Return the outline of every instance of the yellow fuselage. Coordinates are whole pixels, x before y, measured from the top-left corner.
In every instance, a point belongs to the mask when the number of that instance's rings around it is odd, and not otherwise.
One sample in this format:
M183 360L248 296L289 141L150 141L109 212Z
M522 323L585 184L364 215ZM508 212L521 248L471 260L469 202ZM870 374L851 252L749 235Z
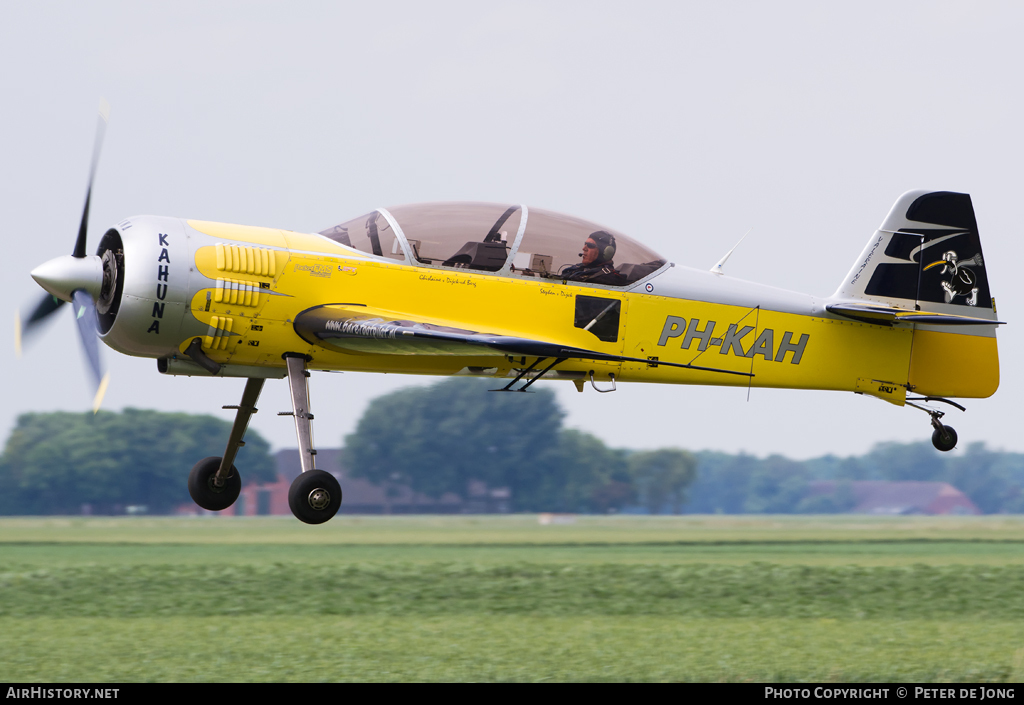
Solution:
M808 303L805 312L771 310L755 298L743 305L587 286L554 280L412 266L337 252L317 236L276 230L190 221L188 225L224 244L199 246L195 252L195 269L217 285L196 291L190 304L191 314L217 332L206 337L203 350L216 362L236 365L281 367L283 352L301 352L311 356L310 369L449 375L480 367L501 378L534 361L501 355L462 356L342 353L311 345L296 334L292 324L298 313L323 304L361 304L406 315L418 321L501 335L517 336L640 359L646 362L605 362L571 359L558 365L558 371L621 381L860 391L901 404L908 389L927 396L989 397L999 384L995 333L915 329L913 324L885 326L842 319ZM618 338L607 343L573 323L577 294L621 300ZM753 378L666 366L661 361L752 373Z

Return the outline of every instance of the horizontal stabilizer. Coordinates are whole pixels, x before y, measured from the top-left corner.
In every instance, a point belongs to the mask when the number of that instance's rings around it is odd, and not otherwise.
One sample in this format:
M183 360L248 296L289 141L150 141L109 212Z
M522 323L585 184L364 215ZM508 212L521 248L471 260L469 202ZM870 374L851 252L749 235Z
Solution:
M850 303L838 303L825 306L828 311L852 319L869 323L890 326L898 322L915 323L944 326L981 325L1004 325L1004 322L969 316L922 311L881 305Z

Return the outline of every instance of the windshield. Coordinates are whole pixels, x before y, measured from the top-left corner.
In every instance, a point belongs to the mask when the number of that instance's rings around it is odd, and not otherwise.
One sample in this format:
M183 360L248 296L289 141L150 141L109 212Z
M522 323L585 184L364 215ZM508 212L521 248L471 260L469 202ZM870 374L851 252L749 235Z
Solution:
M341 244L366 253L405 261L405 255L400 242L387 220L378 210L364 216L351 220L318 233Z

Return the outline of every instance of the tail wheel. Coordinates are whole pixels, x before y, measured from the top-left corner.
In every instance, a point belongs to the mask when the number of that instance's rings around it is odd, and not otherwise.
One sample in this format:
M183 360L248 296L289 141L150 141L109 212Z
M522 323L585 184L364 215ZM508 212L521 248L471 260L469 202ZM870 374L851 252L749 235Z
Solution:
M952 450L957 445L957 432L950 426L941 425L933 431L932 440L934 447L940 451L945 452Z
M218 486L215 480L215 476L220 466L221 457L208 457L198 462L192 469L189 476L188 485L189 492L192 498L198 506L209 511L221 511L231 506L236 500L240 494L241 484L240 476L236 468L232 465L230 473L224 482Z
M289 505L294 515L301 521L308 524L318 524L326 522L336 514L342 504L342 493L340 485L334 476L322 470L310 470L296 477L289 490Z

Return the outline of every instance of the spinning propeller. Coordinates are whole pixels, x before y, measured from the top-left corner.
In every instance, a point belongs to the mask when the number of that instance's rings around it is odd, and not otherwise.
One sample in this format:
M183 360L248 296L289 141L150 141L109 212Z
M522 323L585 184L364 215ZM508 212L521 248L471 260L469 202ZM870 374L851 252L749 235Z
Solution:
M72 254L53 259L35 268L31 273L34 280L48 292L22 321L22 315L16 314L15 341L16 350L20 356L22 340L29 338L38 331L42 323L54 313L66 302L72 302L72 308L92 379L94 391L93 410L98 412L109 381L109 375L103 372L99 354L99 325L95 301L114 285L109 272L100 256L86 254L87 233L91 193L109 113L109 106L105 101L101 101L86 197L79 230Z

